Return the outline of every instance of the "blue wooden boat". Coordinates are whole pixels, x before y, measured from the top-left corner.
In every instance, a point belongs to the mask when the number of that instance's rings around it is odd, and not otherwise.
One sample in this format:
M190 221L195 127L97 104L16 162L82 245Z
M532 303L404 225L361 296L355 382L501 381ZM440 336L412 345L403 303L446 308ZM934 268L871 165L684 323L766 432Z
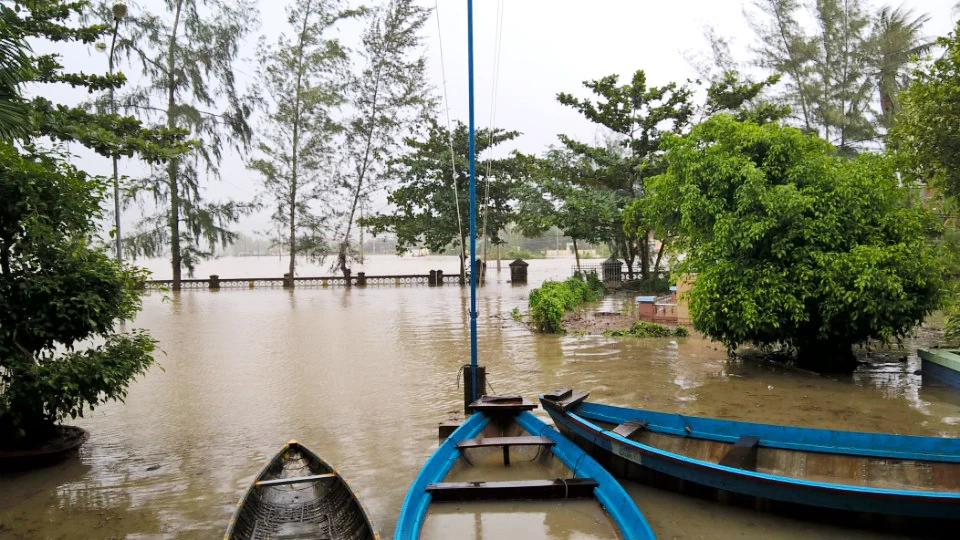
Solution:
M443 442L422 468L406 495L395 530L395 540L414 540L419 538L429 506L451 501L539 500L585 498L598 501L624 539L653 539L654 534L634 502L616 480L585 452L529 412L536 404L518 397L512 398L484 396L469 406L474 413ZM514 461L519 461L522 449L533 453L539 460L560 462L565 473L563 478L536 480L444 482L453 467L473 468L473 460L483 459L476 452L500 452L501 447L504 468L509 467L512 453ZM483 467L476 467L481 472L490 471ZM496 458L499 469L499 453Z
M539 397L560 431L588 452L616 475L682 492L771 511L859 526L893 526L936 536L947 530L954 534L960 517L960 439L827 430L713 419L591 403L584 401L588 394L565 389Z

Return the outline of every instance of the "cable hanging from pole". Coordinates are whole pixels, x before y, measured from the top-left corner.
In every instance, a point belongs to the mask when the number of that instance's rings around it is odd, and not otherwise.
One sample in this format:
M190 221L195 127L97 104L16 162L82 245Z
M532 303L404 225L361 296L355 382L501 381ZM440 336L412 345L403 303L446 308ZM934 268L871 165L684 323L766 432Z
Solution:
M487 232L490 179L492 175L493 141L495 127L497 96L498 92L500 60L502 47L504 0L498 0L495 31L493 79L491 96L490 117L490 126L488 136L487 161L487 171L485 177L485 186L482 233L483 243L483 262L487 262ZM485 276L485 266L481 271L481 275Z
M447 89L442 39L442 30L439 11L438 1L435 0L435 11L438 29L438 37L444 101L448 134L448 142L450 155L452 174L452 188L454 193L458 230L458 241L460 245L460 251L461 261L465 260L466 257L462 222L457 184L457 171L455 161L455 153L453 141L453 134ZM460 279L465 278L461 272ZM461 262L461 268L465 267Z

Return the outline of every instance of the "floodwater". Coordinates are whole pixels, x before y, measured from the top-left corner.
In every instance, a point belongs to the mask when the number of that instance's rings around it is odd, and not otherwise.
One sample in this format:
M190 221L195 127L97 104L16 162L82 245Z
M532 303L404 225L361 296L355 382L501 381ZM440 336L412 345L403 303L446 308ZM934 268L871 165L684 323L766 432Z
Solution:
M297 438L338 468L360 495L385 539L390 537L408 485L437 444L437 424L461 408L462 390L457 388L457 371L469 358L469 289L448 285L394 287L188 291L176 295L151 293L133 326L148 328L163 350L156 367L132 385L126 404L108 404L76 422L92 433L79 458L40 471L0 477L0 539L207 539L220 537L241 493L266 460L288 439ZM601 336L548 336L532 334L509 316L514 307L525 309L529 287L509 285L507 267L499 275L491 263L487 285L479 291L479 348L494 392L534 395L563 385L588 390L596 401L725 418L854 430L960 436L960 391L921 385L913 342L906 362L894 360L844 377L824 377L775 366L728 359L721 347L699 338L615 340ZM785 519L688 498L629 483L628 488L660 538L878 538L869 533ZM522 507L501 504L456 516L446 507L439 526L449 538L472 538L478 529L490 536L582 538L571 520L583 518L578 510L549 505ZM254 277L282 275L285 262L266 257L215 260L198 269L197 276ZM398 258L382 256L368 259L367 274L423 273L432 268L456 274L455 257ZM530 261L531 287L548 278L569 276L572 259ZM164 264L150 261L159 279L170 275ZM304 267L299 275L327 275L326 269ZM609 299L603 309L619 307Z

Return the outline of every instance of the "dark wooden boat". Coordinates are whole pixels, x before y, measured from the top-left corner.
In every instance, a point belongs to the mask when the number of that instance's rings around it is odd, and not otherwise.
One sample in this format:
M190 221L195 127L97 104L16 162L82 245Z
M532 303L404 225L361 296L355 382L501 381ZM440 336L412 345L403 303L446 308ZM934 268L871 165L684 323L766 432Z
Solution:
M814 429L697 417L591 403L584 401L588 394L565 389L539 397L559 430L615 474L673 490L766 510L779 511L807 519L812 518L861 526L894 526L915 533L939 535L948 530L955 534L960 514L960 439Z
M529 412L537 404L519 397L484 396L470 405L472 415L445 440L427 461L407 493L396 527L395 540L414 540L419 538L429 508L433 503L467 501L539 500L560 499L596 499L624 539L653 539L654 534L634 502L615 479L587 454ZM504 469L510 470L508 478L516 473L508 468L512 462L540 460L541 464L549 463L549 472L562 471L562 477L529 480L516 478L506 481L446 481L454 467L488 474L490 469L473 466L484 458L482 452L495 452L495 463L499 463L501 450Z
M260 472L239 502L225 534L225 540L315 540L323 539L340 540L364 540L380 539L364 508L346 482L336 471L315 454L295 440L290 440Z

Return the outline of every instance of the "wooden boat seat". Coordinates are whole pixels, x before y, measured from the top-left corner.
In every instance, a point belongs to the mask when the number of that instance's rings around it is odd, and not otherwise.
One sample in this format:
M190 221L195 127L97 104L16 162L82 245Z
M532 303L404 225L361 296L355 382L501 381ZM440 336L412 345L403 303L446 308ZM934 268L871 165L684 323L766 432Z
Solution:
M274 486L298 483L314 482L325 479L337 477L336 473L328 473L324 474L305 476L284 478L280 478L268 480L257 481L255 484L257 487Z
M575 498L594 498L594 489L600 485L594 478L573 478L571 479L488 482L464 482L432 483L427 486L426 491L431 494L432 500L437 502L448 501L530 500L541 500Z
M514 437L494 437L465 439L457 444L457 448L461 449L491 447L503 447L503 459L505 467L510 465L509 447L514 446L552 446L556 443L549 438L540 436L516 436Z
M738 468L752 471L756 471L759 442L758 437L746 436L741 436L728 451L718 463L721 465Z
M635 433L644 429L649 425L647 421L629 420L615 427L612 431L614 433L628 439Z
M457 444L457 448L474 448L504 446L518 446L555 445L554 441L546 437L538 436L517 436L513 437L493 437L465 439Z

